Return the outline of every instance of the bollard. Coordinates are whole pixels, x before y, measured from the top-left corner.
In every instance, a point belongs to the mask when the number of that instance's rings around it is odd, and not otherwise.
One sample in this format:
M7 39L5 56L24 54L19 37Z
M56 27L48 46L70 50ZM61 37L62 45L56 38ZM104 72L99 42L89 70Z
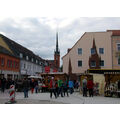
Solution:
M14 85L11 85L10 88L10 93L9 91L10 95L10 102L13 103L14 103L15 99L15 89Z
M5 103L8 104L16 103L15 98L15 86L14 85L10 85L9 95L10 99L11 100Z

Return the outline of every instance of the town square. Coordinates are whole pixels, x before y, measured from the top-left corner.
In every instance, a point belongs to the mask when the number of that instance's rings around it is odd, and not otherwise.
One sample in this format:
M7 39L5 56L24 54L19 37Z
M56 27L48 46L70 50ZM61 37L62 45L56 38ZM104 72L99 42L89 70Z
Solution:
M45 0L0 0L0 119L3 120L73 120L116 120L120 118L119 114L120 98L120 19L119 12L120 0Z

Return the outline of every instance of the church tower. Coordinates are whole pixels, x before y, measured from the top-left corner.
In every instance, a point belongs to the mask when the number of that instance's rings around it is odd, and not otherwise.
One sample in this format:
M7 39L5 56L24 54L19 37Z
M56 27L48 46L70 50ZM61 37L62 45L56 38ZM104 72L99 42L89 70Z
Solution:
M56 34L56 49L54 53L54 63L57 70L59 70L60 66L60 51L58 45L58 31Z

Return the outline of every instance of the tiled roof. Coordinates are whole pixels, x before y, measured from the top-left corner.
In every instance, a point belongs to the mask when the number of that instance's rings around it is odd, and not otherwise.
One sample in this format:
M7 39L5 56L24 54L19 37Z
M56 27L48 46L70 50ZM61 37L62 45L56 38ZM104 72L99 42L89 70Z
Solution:
M36 55L31 51L28 49L17 43L12 40L11 40L8 38L0 34L0 35L2 38L13 52L16 57L20 57L20 53L24 54L23 55L23 59L27 59L26 58L27 55L29 57L29 61L31 61L33 57L33 63L34 61L36 64L36 60L41 61L42 61L44 60L40 57Z
M120 30L107 30L107 32L112 32L112 36L120 36Z
M12 53L5 48L1 46L0 47L0 53L1 53L8 55L16 57L12 54Z

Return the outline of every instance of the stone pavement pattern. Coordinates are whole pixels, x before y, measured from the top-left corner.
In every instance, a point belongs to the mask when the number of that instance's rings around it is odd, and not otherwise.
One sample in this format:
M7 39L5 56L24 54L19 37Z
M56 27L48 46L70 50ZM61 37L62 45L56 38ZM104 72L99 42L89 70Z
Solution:
M94 96L93 98L89 97L82 97L82 95L81 95L77 92L76 92L71 95L68 96L70 97L60 97L56 99L55 100L54 95L52 99L50 99L50 94L48 93L40 93L36 94L36 93L33 94L29 93L29 97L28 98L24 98L24 95L22 91L21 93L19 92L16 93L16 98L17 104L120 104L120 98L114 98L99 96ZM5 93L1 93L0 91L0 104L3 104L9 100L9 96L8 91L5 91Z

